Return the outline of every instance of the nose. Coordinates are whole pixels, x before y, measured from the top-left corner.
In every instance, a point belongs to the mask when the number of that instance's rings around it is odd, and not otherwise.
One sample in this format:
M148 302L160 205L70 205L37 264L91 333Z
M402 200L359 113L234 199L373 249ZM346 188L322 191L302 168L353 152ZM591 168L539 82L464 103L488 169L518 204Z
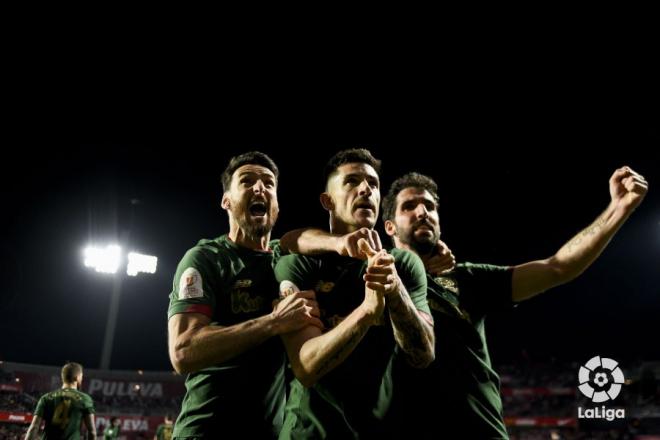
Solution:
M259 194L265 192L265 186L262 180L260 180L260 179L256 181L252 188L255 194Z
M358 194L362 196L369 196L372 194L372 190L370 185L365 178L360 184L358 188Z
M417 217L420 218L427 218L428 216L428 210L427 210L425 205L421 203L416 207L416 208L415 212Z

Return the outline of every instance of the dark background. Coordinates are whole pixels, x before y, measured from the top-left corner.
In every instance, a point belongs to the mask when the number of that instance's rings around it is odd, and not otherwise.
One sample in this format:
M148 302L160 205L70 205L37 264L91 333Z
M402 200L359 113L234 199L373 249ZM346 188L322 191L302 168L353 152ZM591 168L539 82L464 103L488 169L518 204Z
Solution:
M215 237L227 231L226 216L220 207L221 189L219 176L231 156L254 148L270 154L280 167L280 215L273 238L296 226L327 226L327 216L318 202L322 164L339 149L359 146L368 148L383 161L383 193L396 176L412 170L433 176L439 184L442 236L460 261L514 264L549 256L605 209L609 201L608 180L615 168L628 164L650 182L649 195L592 267L578 279L518 306L515 310L491 315L487 322L490 348L496 362L514 362L524 356L585 361L597 354L620 360L660 360L657 319L660 314L660 124L654 101L628 89L612 94L562 93L561 88L528 95L519 87L514 100L500 87L491 97L480 94L494 83L464 95L456 91L449 106L430 99L415 107L392 105L387 96L367 97L368 109L355 102L322 115L306 111L303 100L295 116L281 113L277 105L250 109L248 101L231 116L218 119L212 112L197 119L141 118L141 107L131 109L121 124L88 115L81 119L61 117L54 123L30 125L17 140L5 143L2 180L3 209L1 234L0 360L57 365L72 359L92 368L98 366L112 287L111 276L97 273L82 266L82 249L88 244L116 241L122 230L131 229L129 249L158 256L158 273L124 280L111 368L169 370L166 339L166 312L173 274L180 257L201 238Z

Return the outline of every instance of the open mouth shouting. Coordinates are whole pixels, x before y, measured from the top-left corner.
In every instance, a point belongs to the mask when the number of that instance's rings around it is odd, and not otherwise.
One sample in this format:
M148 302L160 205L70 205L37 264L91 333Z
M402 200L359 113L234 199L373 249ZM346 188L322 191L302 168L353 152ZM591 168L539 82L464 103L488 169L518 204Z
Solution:
M265 218L268 212L268 208L267 204L265 200L253 200L249 205L248 210L251 216L255 218Z

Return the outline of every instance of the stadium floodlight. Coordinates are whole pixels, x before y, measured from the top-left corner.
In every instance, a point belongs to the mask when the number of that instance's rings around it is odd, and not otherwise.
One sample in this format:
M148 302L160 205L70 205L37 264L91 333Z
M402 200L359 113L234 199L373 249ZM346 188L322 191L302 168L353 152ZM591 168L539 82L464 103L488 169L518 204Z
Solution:
M156 272L157 264L157 257L155 256L145 255L137 253L132 252L128 254L127 275L132 276L137 276L138 273L148 273L152 274Z
M109 245L104 248L92 247L94 246L87 247L84 251L84 266L93 268L98 272L115 274L119 268L121 257L121 247L117 245Z
M109 369L116 326L120 299L122 289L123 277L118 271L122 260L121 247L117 245L109 245L104 248L89 246L84 251L84 266L93 268L98 272L114 274L112 292L100 363L100 369ZM140 273L148 273L152 274L156 272L157 262L157 257L153 256L130 252L127 257L128 262L126 272L130 276L136 276ZM127 242L129 233L125 233L122 243Z

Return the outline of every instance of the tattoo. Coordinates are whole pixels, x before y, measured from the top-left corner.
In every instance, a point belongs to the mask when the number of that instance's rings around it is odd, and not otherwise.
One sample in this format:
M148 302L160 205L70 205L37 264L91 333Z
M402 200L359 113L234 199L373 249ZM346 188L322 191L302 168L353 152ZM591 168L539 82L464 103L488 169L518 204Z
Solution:
M406 354L409 362L413 367L423 367L428 364L429 350L428 330L417 313L417 311L408 294L404 290L399 300L389 304L389 308L395 339Z
M318 368L316 372L316 375L322 376L332 369L335 365L343 360L346 355L350 354L367 332L368 327L363 328L355 328L346 343L342 346L331 356L322 363Z
M567 250L572 253L583 241L584 239L595 235L602 230L605 225L606 221L605 215L600 215L590 226L583 230L570 240L567 244Z

